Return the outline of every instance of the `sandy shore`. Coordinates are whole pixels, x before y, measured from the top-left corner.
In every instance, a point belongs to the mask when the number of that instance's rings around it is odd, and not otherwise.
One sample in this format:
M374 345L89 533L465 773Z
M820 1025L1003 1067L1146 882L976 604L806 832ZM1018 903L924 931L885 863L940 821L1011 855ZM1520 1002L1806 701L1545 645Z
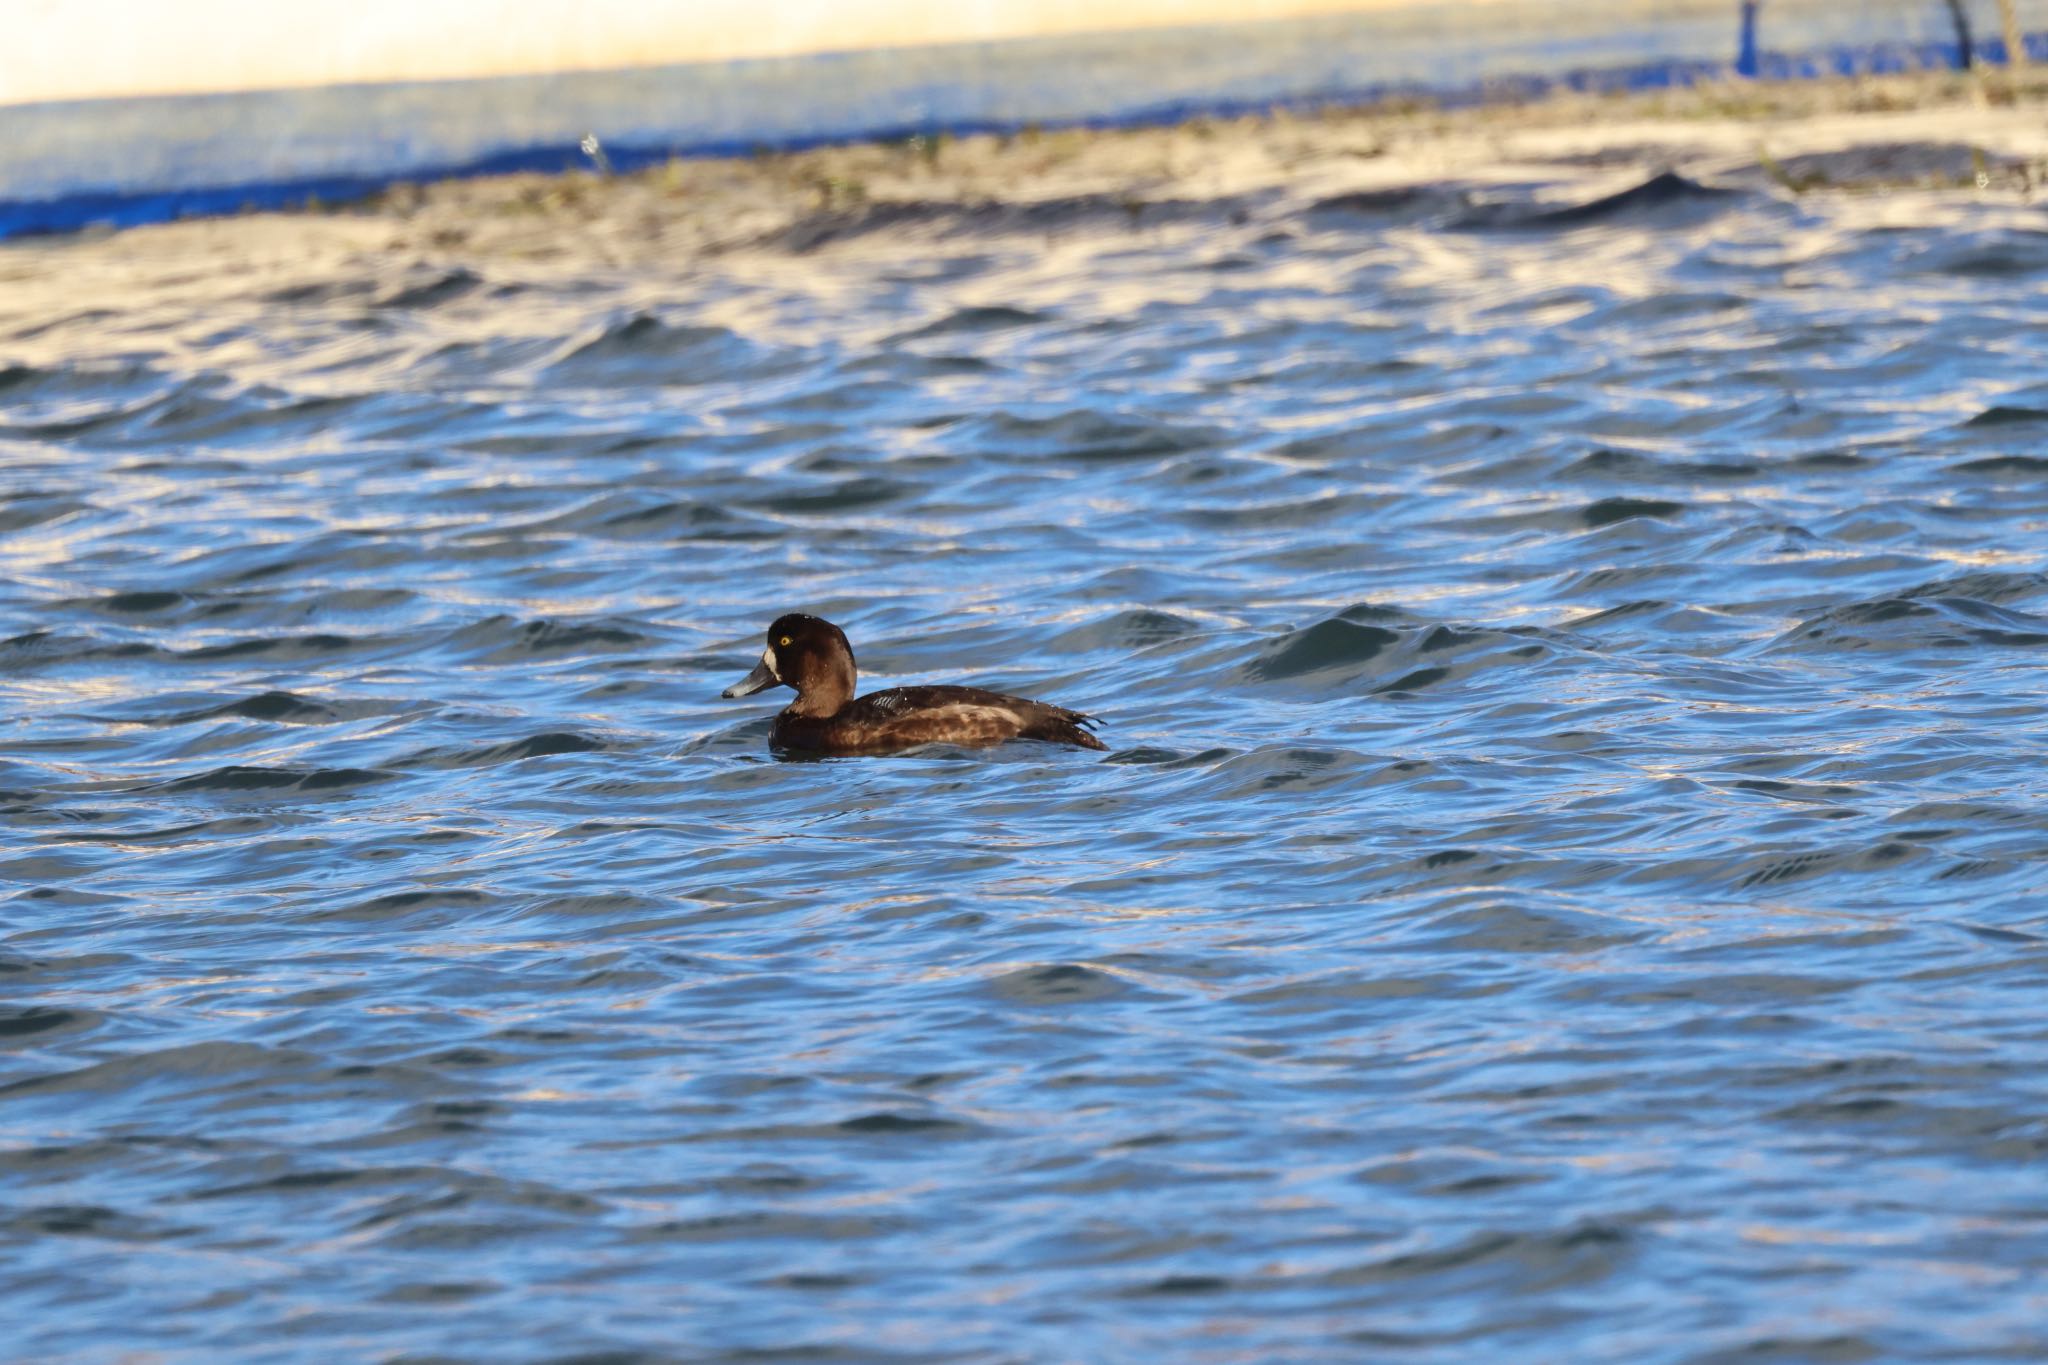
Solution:
M1914 189L2031 200L2048 177L2048 71L2015 81L1995 70L1778 84L1731 82L1649 94L1553 97L1530 103L1445 109L1409 103L1105 131L1071 129L844 146L742 159L680 159L634 174L521 175L398 186L364 203L131 230L114 240L148 239L165 250L182 234L236 232L250 251L385 250L446 259L582 255L620 264L764 247L807 249L887 230L1059 230L1098 221L1150 227L1177 218L1299 209L1333 197L1423 187L1472 195L1597 193L1665 169L1702 182L1766 185L1783 194L1880 193Z

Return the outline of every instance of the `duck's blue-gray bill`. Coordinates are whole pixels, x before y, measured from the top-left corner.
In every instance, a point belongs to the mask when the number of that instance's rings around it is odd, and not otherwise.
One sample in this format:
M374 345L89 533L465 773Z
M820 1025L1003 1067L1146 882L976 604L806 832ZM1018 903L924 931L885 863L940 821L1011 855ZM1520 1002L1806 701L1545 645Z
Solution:
M751 695L774 685L778 680L765 660L758 664L746 678L724 690L720 695L725 698L736 698Z

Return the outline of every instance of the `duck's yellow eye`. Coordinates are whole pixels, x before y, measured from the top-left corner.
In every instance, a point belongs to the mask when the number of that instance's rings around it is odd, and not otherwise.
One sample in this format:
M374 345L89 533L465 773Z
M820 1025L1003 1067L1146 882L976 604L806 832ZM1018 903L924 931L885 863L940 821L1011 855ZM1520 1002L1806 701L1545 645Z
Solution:
M786 647L790 645L792 641L790 636L781 636L778 642L779 646Z

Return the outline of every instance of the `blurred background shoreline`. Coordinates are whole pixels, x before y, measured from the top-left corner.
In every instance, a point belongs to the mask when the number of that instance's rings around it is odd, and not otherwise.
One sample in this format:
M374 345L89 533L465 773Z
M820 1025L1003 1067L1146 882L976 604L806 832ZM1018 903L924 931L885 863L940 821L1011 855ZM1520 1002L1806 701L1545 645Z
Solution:
M233 252L296 274L390 253L457 268L494 259L559 260L632 268L756 251L778 254L834 248L896 251L913 242L1113 230L1155 231L1345 215L1419 226L1497 228L1560 213L1660 208L1666 198L1744 190L1791 200L1832 192L1901 201L1941 197L2026 205L2048 181L2048 67L2014 79L2001 70L1783 82L1717 82L1668 91L1554 94L1527 102L1451 107L1420 101L1184 121L1170 126L896 138L735 157L675 157L626 174L585 169L403 182L330 203L315 196L277 211L201 216L144 229L153 251ZM59 296L72 287L48 262L130 255L134 232L26 236L13 244L13 280L26 292Z
M448 6L417 14L374 0L341 25L310 8L272 15L231 0L203 0L198 6L111 22L96 4L37 10L14 62L0 64L0 237L362 199L394 184L519 173L643 170L679 159L796 153L820 147L1084 129L1148 128L1276 113L1307 117L1363 107L1513 105L1540 98L1911 75L1940 84L1965 61L2000 66L2007 52L2000 6L1986 0L1955 6L1911 0L1844 6L1809 1L1645 0L1488 0L1426 5L1370 0L1278 0L1227 9L1250 22L1215 23L1226 11L1211 4L983 5L946 9L899 0L857 7L696 5L685 25L672 9L532 3ZM2019 0L2013 26L2035 59L2048 58L2048 2ZM1743 102L1709 93L1705 105Z

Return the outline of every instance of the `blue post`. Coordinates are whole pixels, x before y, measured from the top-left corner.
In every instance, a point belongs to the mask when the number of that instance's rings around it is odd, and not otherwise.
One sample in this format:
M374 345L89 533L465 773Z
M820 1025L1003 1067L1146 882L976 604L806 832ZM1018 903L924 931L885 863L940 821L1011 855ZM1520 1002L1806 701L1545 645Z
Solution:
M1761 0L1742 0L1739 45L1735 66L1736 73L1744 78L1755 79L1759 74L1757 38L1757 15Z

